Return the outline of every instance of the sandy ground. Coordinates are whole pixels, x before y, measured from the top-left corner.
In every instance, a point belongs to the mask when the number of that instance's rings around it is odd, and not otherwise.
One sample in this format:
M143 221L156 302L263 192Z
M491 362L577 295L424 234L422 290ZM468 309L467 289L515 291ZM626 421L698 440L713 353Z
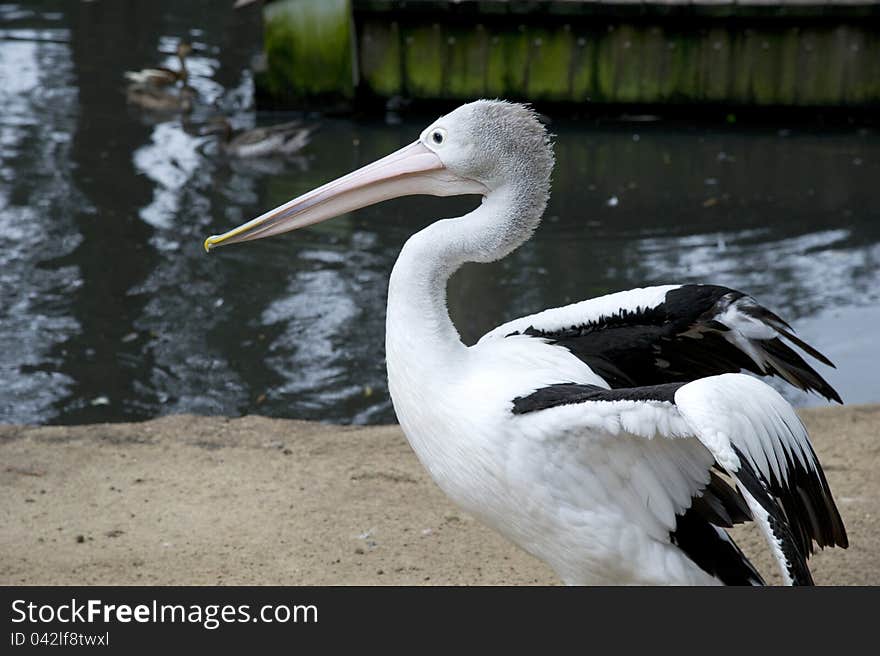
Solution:
M355 428L255 417L235 419L174 416L144 423L59 427L0 426L0 584L553 584L558 581L546 567L452 506L426 475L396 426ZM880 406L857 406L802 411L845 519L852 547L824 551L811 560L816 581L825 584L880 584ZM753 532L739 531L737 537L765 573L770 570L765 548Z

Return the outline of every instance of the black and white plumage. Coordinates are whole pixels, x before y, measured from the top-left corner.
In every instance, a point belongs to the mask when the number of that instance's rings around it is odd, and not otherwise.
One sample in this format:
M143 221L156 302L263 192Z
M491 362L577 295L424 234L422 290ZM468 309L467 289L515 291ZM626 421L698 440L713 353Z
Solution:
M786 340L828 366L834 366L827 358L794 335L790 325L743 293L721 286L692 284L660 286L622 292L543 312L507 323L490 332L486 338L520 333L543 339L566 348L604 378L612 388L693 380L700 377L744 370L760 375L777 375L802 390L815 392L841 403L839 395L799 354L786 344Z
M723 563L725 568L716 573L724 583L758 583L762 579L722 529L754 517L771 547L786 583L812 584L806 561L815 546L848 546L845 529L803 425L788 404L775 391L751 377L738 374L724 374L691 382L612 390L591 385L559 384L539 389L530 395L513 399L513 414L537 413L566 406L577 424L583 423L579 413L588 414L593 422L598 418L612 434L619 430L647 438L694 439L711 454L715 464L734 480L736 492L712 472L693 502L676 512L676 522L669 538L698 562ZM693 542L693 535L702 533L703 537Z
M463 106L432 124L415 143L204 243L206 248L275 235L393 197L415 193L482 195L482 205L463 217L436 222L407 240L391 275L386 326L386 354L390 391L399 422L418 457L450 499L549 565L569 584L761 584L764 580L724 529L753 519L765 536L786 583L811 584L807 559L816 547L848 546L844 526L806 432L791 406L758 376L775 376L839 402L839 396L796 349L828 365L827 359L797 337L786 322L742 292L711 285L669 285L613 294L507 322L470 347L463 345L446 309L445 284L463 262L489 262L505 256L532 236L547 203L553 156L547 133L528 108L498 101L480 101Z

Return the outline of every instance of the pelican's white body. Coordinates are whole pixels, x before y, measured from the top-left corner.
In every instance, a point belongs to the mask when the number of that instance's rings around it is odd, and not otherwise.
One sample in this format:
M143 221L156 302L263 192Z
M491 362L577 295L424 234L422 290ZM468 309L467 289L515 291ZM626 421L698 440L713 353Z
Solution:
M626 485L635 466L651 456L651 450L675 450L676 443L655 441L585 427L579 431L555 430L549 414L571 414L576 408L558 408L538 415L513 416L510 399L535 391L535 379L555 380L549 372L569 372L565 379L596 384L596 378L586 366L566 361L518 339L473 347L441 369L421 366L425 359L414 358L398 365L392 353L397 353L394 330L389 332L389 386L397 416L414 451L442 490L457 504L551 566L567 584L704 584L716 582L669 542L668 536L675 522L671 504L663 522L645 512L635 522ZM713 462L710 453L698 444L681 441L680 456L691 459L706 472ZM682 486L680 500L683 508L690 502L690 486ZM419 383L430 379L430 387Z
M433 256L440 235L457 219L438 223L409 239L391 275L386 331L386 353L390 393L398 419L415 453L442 490L458 505L552 567L568 584L705 584L718 583L669 542L669 532L675 527L675 512L689 506L694 489L705 483L714 457L697 440L656 440L622 434L616 423L620 408L610 406L607 426L601 416L573 417L584 410L571 406L525 415L513 415L511 400L560 381L609 386L585 364L563 349L526 336L494 339L489 335L471 348L461 342L448 316L443 285L437 285L437 276L447 273ZM663 471L646 478L644 468L663 468L667 459L675 469L654 496L657 507L648 509L636 499ZM645 431L654 431L650 404L632 402L634 419L646 418ZM692 481L680 475L680 462L690 463Z

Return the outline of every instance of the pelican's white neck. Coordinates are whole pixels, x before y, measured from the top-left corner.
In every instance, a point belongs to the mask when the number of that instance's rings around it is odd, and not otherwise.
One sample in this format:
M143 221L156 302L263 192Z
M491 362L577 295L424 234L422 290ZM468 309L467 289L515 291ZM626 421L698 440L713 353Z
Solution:
M447 284L451 275L466 262L490 262L504 257L528 239L541 220L548 194L546 185L520 185L498 188L485 197L479 207L462 217L438 221L411 237L404 246L393 269L390 280L386 324L386 346L389 374L396 361L406 360L409 367L417 362L432 367L453 364L463 357L466 349L448 314L446 299Z

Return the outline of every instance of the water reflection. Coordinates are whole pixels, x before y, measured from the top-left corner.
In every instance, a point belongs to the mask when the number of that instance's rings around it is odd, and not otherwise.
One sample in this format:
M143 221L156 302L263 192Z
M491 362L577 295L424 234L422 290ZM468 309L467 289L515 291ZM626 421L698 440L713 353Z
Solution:
M197 124L221 109L243 128L290 119L249 110L253 89L249 65L258 43L257 15L220 10L208 3L33 3L29 9L0 4L0 234L0 421L41 422L129 421L174 412L271 415L359 423L393 421L384 375L384 306L388 274L404 239L436 218L461 214L474 205L472 199L409 198L392 201L292 235L203 255L200 240L410 142L426 119L390 125L376 121L327 119L300 159L231 160L179 118L153 116L126 105L122 71L171 61L179 38L194 43L191 72L202 101L188 121ZM534 240L501 263L467 266L453 278L449 295L451 312L467 342L508 318L620 289L668 282L711 281L747 290L794 322L802 335L842 365L828 376L848 401L880 401L870 367L880 352L870 327L877 325L880 231L875 189L880 169L880 138L872 131L688 126L668 123L556 122L558 165L546 220Z
M62 27L37 29L13 24L34 19L40 13L17 7L0 7L0 22L11 27L0 31L0 80L0 216L0 379L0 417L13 421L34 421L51 416L55 399L68 395L76 381L61 370L64 354L57 349L81 328L66 301L83 283L78 265L64 260L81 239L73 228L71 201L91 210L71 182L71 135L75 127L77 91L70 60L69 31ZM42 15L41 20L51 24L58 20L58 15Z

